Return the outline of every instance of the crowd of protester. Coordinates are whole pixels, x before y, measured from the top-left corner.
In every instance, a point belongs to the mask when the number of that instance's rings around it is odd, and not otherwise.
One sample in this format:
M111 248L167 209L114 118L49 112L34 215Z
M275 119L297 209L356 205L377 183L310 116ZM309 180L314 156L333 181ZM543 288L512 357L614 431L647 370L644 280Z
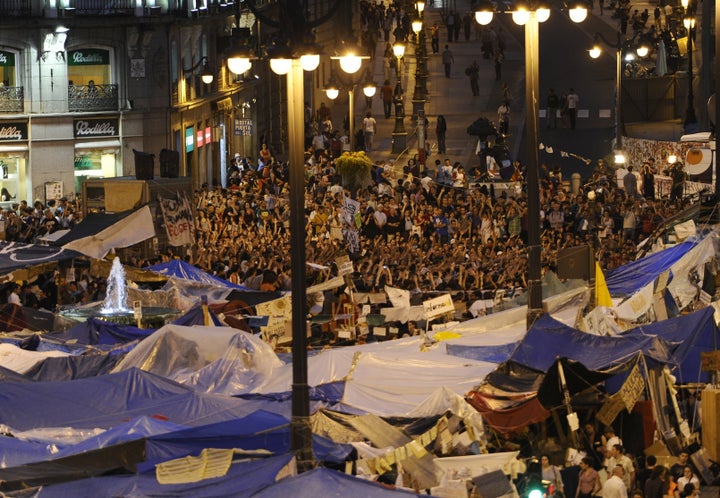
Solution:
M381 291L387 285L426 295L448 292L470 302L486 291L505 289L510 292L525 288L528 215L528 198L522 180L511 184L511 188L500 191L499 184L473 183L461 164L438 164L421 172L412 157L403 169L391 164L376 164L367 185L352 191L343 186L343 178L336 173L333 156L324 152L317 156L307 152L305 205L307 261L318 266L308 268L308 285L328 278L338 257L349 253L354 264L353 283L358 291ZM230 188L196 191L196 247L187 257L191 263L231 281L254 287L289 289L290 267L287 164L270 156L266 163L241 157L233 163ZM540 183L540 216L543 272L556 270L558 249L590 243L604 271L634 260L638 241L650 234L662 221L684 206L682 198L646 198L617 185L611 170L601 160L586 186L573 194L558 170L542 165ZM345 198L359 202L359 214L349 219L344 213ZM348 232L358 230L359 244L354 248L348 244Z

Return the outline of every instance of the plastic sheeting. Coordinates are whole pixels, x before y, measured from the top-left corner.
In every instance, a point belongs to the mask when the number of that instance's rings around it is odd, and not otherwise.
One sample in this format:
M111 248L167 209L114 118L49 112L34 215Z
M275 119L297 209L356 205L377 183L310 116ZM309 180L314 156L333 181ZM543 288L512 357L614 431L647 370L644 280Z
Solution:
M233 395L250 392L270 377L274 369L283 366L270 346L252 334L225 327L208 327L200 326L186 327L172 324L164 326L126 355L114 371L119 371L131 368L139 368L188 385L194 386L195 390Z
M45 486L34 495L37 498L64 498L70 496L77 498L96 498L100 496L147 496L171 498L189 497L196 498L235 498L241 496L250 496L257 491L273 484L282 470L292 459L292 455L282 455L265 459L234 463L225 476L191 484L173 485L160 485L153 474L148 474L98 477L60 484Z
M467 392L482 381L488 373L495 368L495 364L445 356L445 358L421 357L397 358L393 361L389 361L381 355L371 353L362 356L355 369L350 380L346 383L344 402L371 413L382 415L405 415L423 402L437 389L446 387L459 394Z
M572 328L558 322L548 315L542 315L531 328L512 355L510 360L541 372L546 372L559 356L577 361L591 370L600 371L621 365L642 353L648 358L664 364L674 363L674 359L666 343L656 337L641 337L636 335L604 337L588 334Z
M147 267L145 269L158 273L164 276L188 280L209 285L242 290L252 290L244 286L236 284L207 273L192 265L181 260L174 260Z
M378 483L364 480L325 468L317 468L299 475L283 479L253 495L254 498L286 498L290 495L294 498L317 498L321 496L334 496L346 498L364 498L368 497L379 498L407 497L412 496L420 497L428 495L421 495L401 490L391 489Z
M0 366L21 374L25 373L32 369L35 365L42 362L47 358L54 357L63 357L68 356L68 352L56 351L48 351L42 352L25 350L13 344L4 343L0 343Z
M32 383L0 382L0 423L19 431L40 427L109 428L144 415L182 425L197 426L241 417L256 410L257 406L247 401L221 396L199 393L177 383L137 369L133 369L114 374L65 382L36 382Z
M79 344L90 345L115 345L143 339L147 337L154 332L154 329L142 329L137 327L117 324L96 318L91 317L86 320L63 332L53 332L46 335L46 337L59 341L73 341Z
M619 267L607 273L606 282L612 296L630 295L646 285L652 282L661 274L667 270L697 244L697 240L685 242L638 260Z

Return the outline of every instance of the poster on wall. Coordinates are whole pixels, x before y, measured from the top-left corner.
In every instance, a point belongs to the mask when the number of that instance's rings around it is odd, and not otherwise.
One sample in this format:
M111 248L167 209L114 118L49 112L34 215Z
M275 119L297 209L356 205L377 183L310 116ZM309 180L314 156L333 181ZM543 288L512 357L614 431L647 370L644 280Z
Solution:
M56 201L60 200L63 196L63 183L59 181L54 181L52 182L45 182L44 186L45 194L45 203L52 199Z

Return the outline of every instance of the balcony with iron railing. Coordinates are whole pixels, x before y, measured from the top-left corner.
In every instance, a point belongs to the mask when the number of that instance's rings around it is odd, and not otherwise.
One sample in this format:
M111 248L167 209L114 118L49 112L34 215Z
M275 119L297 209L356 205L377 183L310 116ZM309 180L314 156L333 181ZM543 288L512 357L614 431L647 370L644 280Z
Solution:
M104 84L102 85L68 85L68 110L71 112L113 111L118 110L118 84Z
M30 17L32 10L32 0L0 0L0 18L9 17Z
M0 112L5 113L19 113L24 111L24 94L23 87L2 86L0 89Z

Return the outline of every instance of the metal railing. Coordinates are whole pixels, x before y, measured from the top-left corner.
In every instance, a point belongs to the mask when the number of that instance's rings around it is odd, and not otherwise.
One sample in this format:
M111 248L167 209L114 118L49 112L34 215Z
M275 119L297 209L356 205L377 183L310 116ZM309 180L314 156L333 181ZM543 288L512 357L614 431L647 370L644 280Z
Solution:
M31 0L3 0L0 4L0 17L25 17L30 16L32 10L31 5Z
M75 15L111 15L115 14L126 15L133 15L136 1L132 0L71 0L70 7Z
M100 111L118 110L118 84L105 84L103 85L68 85L68 108L69 112Z
M0 112L24 112L24 94L23 87L16 87L4 86L0 88Z

